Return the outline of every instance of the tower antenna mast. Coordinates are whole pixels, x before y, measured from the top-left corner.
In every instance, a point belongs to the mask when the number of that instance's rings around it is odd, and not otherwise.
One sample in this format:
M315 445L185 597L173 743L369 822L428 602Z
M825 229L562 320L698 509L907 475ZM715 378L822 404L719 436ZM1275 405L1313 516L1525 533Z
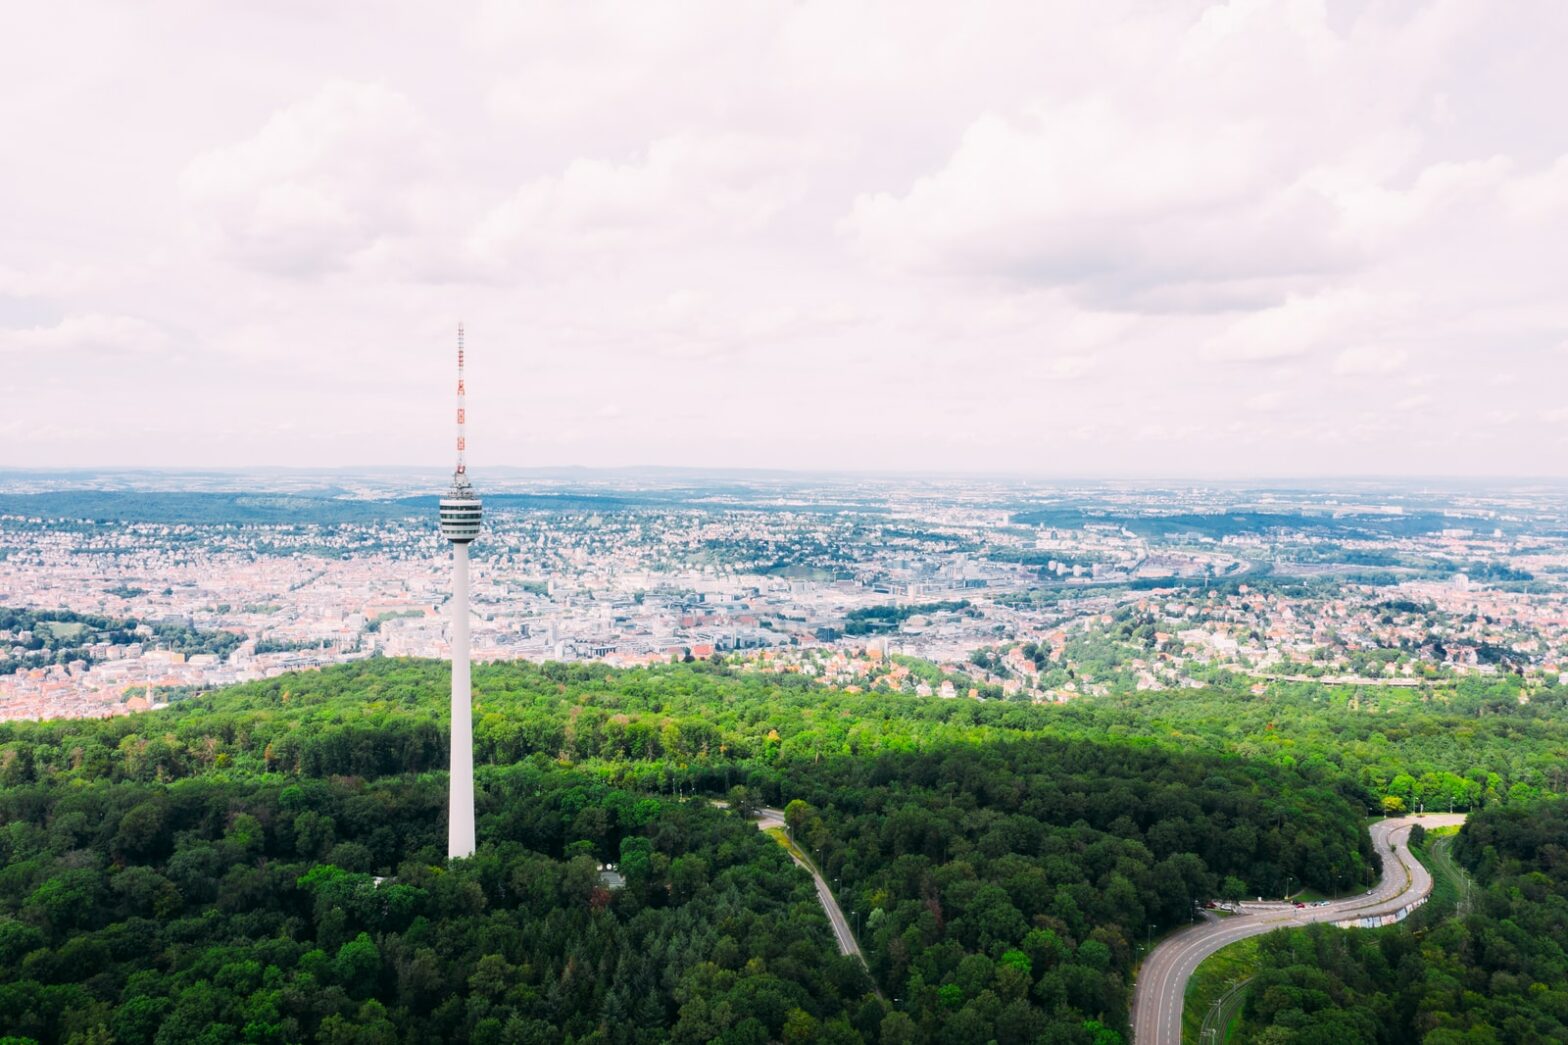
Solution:
M455 476L460 483L466 481L466 402L464 328L460 321L457 333L457 368L458 375L456 395L456 412L457 434L456 442L457 458Z

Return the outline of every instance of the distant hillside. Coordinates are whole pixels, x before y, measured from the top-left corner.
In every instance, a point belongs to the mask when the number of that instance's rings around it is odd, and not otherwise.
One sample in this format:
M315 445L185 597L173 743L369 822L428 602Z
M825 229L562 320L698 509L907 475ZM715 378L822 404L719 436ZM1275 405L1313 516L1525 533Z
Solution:
M1324 512L1281 511L1277 513L1255 511L1165 514L1105 513L1069 507L1024 509L1011 515L1014 523L1076 530L1087 524L1114 525L1144 537L1167 537L1188 533L1216 539L1241 534L1257 534L1279 529L1332 536L1365 535L1401 536L1431 533L1457 525L1461 521L1437 512L1414 512L1403 514L1364 513L1340 515Z
M440 493L389 500L369 500L299 494L257 493L68 490L26 494L0 494L0 515L91 521L95 523L147 523L177 525L255 524L333 526L347 524L363 525L399 520L434 520ZM841 504L770 504L718 498L722 492L709 490L601 492L491 493L479 490L488 510L589 513L649 509L786 511L834 513L848 509ZM856 512L885 515L886 505L854 506ZM724 498L740 497L744 492L726 491Z
M101 523L147 523L177 525L252 524L278 525L283 524L318 525L366 524L427 514L419 504L280 494L196 493L72 490L29 494L0 494L0 514L59 519L78 519ZM432 516L435 501L430 502Z

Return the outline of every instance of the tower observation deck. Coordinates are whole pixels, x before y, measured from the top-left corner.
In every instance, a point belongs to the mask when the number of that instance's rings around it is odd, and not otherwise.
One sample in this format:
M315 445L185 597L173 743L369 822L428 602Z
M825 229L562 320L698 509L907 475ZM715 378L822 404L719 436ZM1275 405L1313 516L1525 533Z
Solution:
M464 477L461 482L455 481L448 493L440 501L439 511L442 534L452 543L466 545L480 533L482 510L482 503Z

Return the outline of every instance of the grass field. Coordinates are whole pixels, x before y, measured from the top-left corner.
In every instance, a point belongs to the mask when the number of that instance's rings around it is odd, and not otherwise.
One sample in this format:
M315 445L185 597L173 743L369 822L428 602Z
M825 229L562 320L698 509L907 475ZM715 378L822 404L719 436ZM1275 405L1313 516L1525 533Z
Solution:
M811 868L815 869L815 862L790 839L787 829L779 827L765 829L765 833L774 839L777 843L798 860Z
M1256 971L1260 937L1252 937L1227 946L1202 962L1188 983L1184 1001L1182 1041L1201 1045L1200 1032L1205 1018L1214 1005L1235 985L1253 976Z
M1422 923L1429 924L1434 920L1456 914L1463 916L1466 912L1468 889L1468 874L1453 860L1452 847L1456 829L1428 832L1426 844L1416 853L1433 874L1434 881L1433 892L1426 906L1431 911L1423 916Z

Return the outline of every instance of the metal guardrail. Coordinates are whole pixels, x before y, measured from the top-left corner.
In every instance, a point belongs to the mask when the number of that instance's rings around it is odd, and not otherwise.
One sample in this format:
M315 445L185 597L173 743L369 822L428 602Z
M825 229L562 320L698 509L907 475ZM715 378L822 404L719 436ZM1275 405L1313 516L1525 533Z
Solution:
M1408 915L1427 901L1428 896L1422 896L1396 911L1383 914L1347 919L1330 923L1339 928L1378 928L1396 924L1404 920Z

